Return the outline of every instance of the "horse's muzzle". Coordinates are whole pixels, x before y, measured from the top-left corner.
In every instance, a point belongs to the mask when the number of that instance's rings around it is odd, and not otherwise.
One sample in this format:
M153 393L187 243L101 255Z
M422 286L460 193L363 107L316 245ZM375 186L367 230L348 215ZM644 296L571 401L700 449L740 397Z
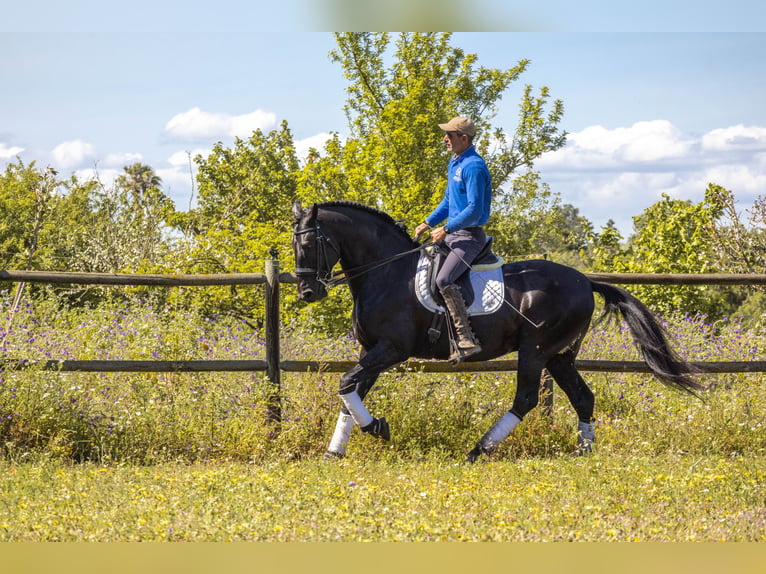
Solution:
M326 287L321 283L317 281L311 281L301 280L298 284L298 297L303 301L310 303L318 301L326 297L328 293Z

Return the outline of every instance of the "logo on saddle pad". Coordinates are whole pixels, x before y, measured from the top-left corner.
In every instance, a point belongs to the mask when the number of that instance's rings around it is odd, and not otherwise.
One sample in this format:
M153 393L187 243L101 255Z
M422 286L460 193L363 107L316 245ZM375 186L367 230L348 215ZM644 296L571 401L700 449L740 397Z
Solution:
M468 309L469 315L484 315L493 313L499 309L504 299L504 285L502 265L502 258L499 265L489 270L469 271L470 283L474 295L473 300ZM426 254L422 254L419 259L415 277L415 290L418 301L428 310L435 313L446 313L445 309L434 298L431 279L433 262L433 258Z

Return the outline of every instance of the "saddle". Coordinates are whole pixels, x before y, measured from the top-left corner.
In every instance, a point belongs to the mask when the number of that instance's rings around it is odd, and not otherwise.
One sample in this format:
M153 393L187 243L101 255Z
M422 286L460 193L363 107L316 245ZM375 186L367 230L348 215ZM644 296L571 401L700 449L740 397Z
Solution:
M460 287L467 308L472 305L475 295L470 275L471 271L477 272L488 271L501 267L504 263L504 259L496 254L492 250L493 237L489 236L484 246L470 264L470 268L458 278L456 282ZM443 242L439 244L430 246L426 251L426 255L432 261L428 271L428 283L431 296L443 306L443 300L436 285L436 278L449 252L448 248Z
M492 237L488 237L486 244L470 264L471 268L461 275L456 282L460 287L469 315L490 314L496 311L502 304L504 293L503 277L501 268L505 259L492 252ZM446 319L446 312L444 302L436 284L436 277L449 251L444 243L428 247L421 256L416 273L415 286L417 297L421 304L434 314L429 333L429 338L433 344L440 338Z

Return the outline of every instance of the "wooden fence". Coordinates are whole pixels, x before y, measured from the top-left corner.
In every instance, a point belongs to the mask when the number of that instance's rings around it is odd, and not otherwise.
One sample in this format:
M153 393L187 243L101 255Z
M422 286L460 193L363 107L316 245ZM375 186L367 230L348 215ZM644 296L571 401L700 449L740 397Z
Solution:
M0 281L32 283L133 286L166 286L171 287L194 286L247 285L265 284L265 324L266 360L165 360L143 361L117 360L56 360L40 361L0 359L0 367L20 369L33 367L65 372L244 372L265 371L278 397L282 372L345 372L355 364L351 361L313 361L282 359L280 349L280 284L297 284L295 274L280 272L276 251L272 251L270 260L266 262L265 273L247 273L204 275L120 274L0 270ZM591 273L585 275L594 280L616 284L702 285L766 285L766 274L648 274L626 273L619 274ZM445 362L411 360L392 369L392 372L493 372L516 371L517 360L497 360L462 364L455 366ZM575 363L580 371L621 372L650 372L643 361L580 360ZM766 361L692 362L702 373L766 372Z

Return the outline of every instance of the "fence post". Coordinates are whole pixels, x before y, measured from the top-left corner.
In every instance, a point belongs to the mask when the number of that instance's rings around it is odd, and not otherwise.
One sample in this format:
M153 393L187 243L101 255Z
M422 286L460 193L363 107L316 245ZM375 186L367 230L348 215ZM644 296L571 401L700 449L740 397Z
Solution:
M272 385L272 392L268 407L270 421L281 422L281 384L280 361L280 310L279 279L280 271L278 257L278 252L273 246L269 251L270 259L266 261L265 326L265 334L267 373L268 378Z
M543 369L541 376L540 398L543 411L546 416L551 416L553 412L553 389L554 389L552 376L547 369Z

